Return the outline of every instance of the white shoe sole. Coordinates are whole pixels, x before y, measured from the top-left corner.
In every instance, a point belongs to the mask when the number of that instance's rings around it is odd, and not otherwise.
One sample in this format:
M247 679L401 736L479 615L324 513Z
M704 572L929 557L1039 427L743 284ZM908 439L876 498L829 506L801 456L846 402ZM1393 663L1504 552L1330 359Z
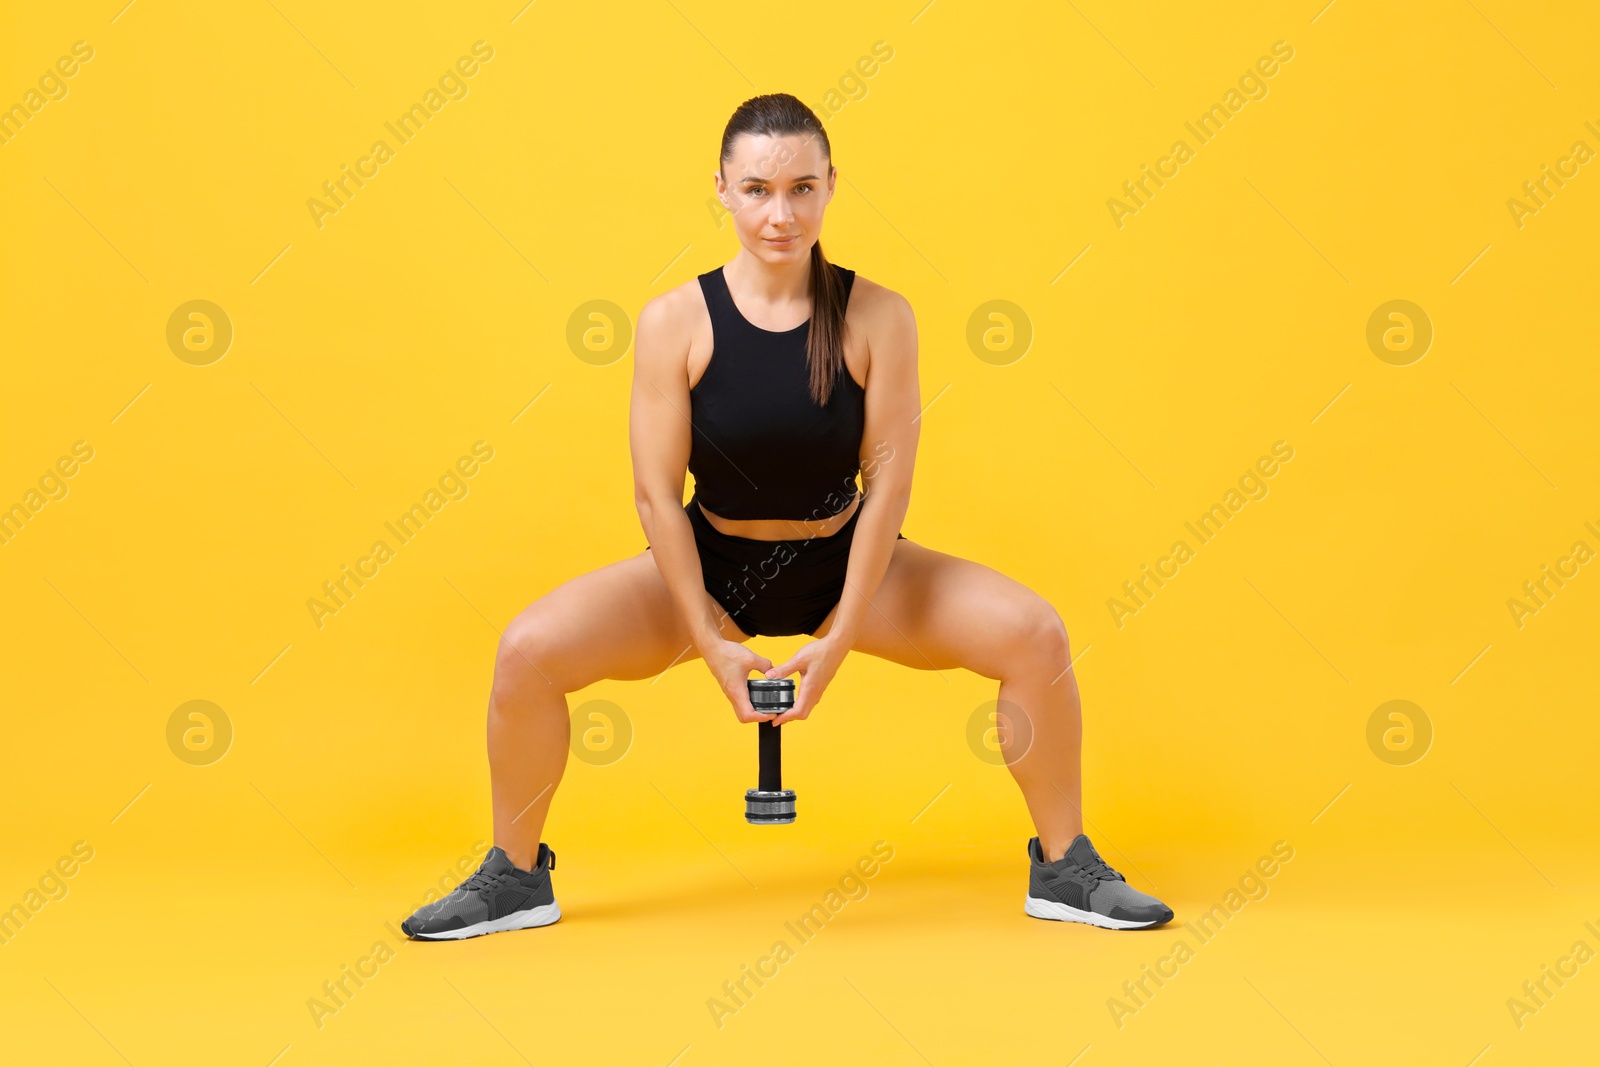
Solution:
M1065 904L1034 897L1030 894L1025 897L1025 912L1030 916L1041 919L1061 921L1074 921L1110 929L1136 929L1157 925L1164 920L1139 921L1118 919L1077 909Z
M412 935L415 940L457 940L491 933L538 927L553 924L562 917L558 903L551 904L514 912L496 920L489 920L461 928L440 933Z

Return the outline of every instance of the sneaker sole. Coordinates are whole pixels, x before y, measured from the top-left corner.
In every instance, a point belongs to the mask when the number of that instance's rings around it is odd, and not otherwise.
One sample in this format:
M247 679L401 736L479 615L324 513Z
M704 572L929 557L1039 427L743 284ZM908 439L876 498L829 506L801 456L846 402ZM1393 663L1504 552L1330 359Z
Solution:
M438 933L410 935L413 939L430 941L463 939L491 933L545 926L555 923L562 917L558 903L550 904L514 912L499 919L486 921L453 930Z
M1030 893L1025 899L1025 913L1031 917L1048 920L1063 921L1073 921L1110 929L1134 929L1150 927L1171 920L1165 919L1142 921L1118 919L1096 913L1083 911L1061 903L1033 897Z

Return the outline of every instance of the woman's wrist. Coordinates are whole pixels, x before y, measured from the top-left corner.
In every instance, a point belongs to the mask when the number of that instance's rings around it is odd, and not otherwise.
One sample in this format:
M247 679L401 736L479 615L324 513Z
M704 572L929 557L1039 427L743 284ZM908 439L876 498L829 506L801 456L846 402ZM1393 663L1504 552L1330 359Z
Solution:
M720 627L720 619L708 609L703 617L699 618L691 627L691 636L694 646L703 653L707 649L727 640Z
M846 648L853 645L859 633L860 619L852 604L846 604L845 598L841 598L834 618L825 637Z

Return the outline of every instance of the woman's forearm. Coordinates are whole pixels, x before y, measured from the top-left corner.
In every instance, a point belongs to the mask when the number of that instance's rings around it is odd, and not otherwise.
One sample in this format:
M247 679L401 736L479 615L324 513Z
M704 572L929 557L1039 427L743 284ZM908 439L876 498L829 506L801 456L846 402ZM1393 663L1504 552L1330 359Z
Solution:
M703 574L692 528L682 506L671 506L671 501L654 501L649 498L638 498L636 506L654 559L696 647L703 648L708 642L721 639L720 620L710 598L705 592Z
M893 554L898 534L909 506L908 498L883 498L869 493L859 506L863 509L852 539L845 579L846 583L828 636L836 638L847 648L852 646L872 599L881 583Z

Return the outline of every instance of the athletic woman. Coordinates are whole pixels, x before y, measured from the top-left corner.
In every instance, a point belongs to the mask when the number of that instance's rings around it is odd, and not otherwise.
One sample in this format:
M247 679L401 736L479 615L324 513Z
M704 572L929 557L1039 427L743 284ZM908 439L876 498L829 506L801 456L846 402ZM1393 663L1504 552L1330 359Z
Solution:
M1002 753L1024 796L1038 834L1027 845L1031 869L1024 910L1031 916L1119 928L1158 926L1174 914L1162 902L1127 885L1084 835L1080 807L1080 710L1067 633L1057 612L1039 595L987 566L924 547L899 533L910 499L920 412L915 318L906 298L825 259L819 238L836 179L828 138L814 113L792 95L775 93L743 102L725 127L715 184L742 246L731 262L650 300L639 313L630 430L637 510L649 544L638 554L568 581L535 601L508 625L499 647L487 717L495 841L478 870L447 897L417 910L402 926L413 939L454 939L554 923L560 916L550 880L556 856L540 835L567 758L570 734L566 695L604 679L643 679L696 656L703 659L741 722L756 722L746 684L752 670L772 679L800 673L794 706L773 720L780 725L810 717L849 650L857 650L916 669L964 668L998 681ZM815 637L780 665L745 647L752 635ZM681 504L686 471L696 478L693 498Z

